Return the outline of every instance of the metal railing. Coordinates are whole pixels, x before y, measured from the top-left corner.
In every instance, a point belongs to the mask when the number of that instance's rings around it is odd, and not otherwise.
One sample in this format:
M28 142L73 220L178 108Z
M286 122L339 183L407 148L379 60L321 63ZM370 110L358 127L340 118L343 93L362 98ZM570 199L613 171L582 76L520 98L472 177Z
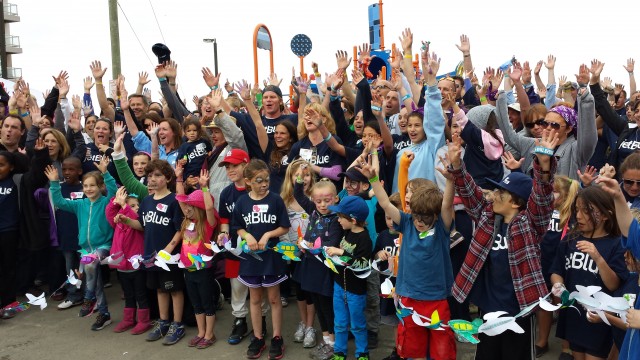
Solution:
M20 40L19 36L13 35L7 35L6 37L5 35L6 47L9 48L20 48Z
M4 5L4 12L5 16L18 16L18 7L16 4L6 3Z
M23 69L19 68L8 67L6 76L3 75L2 77L8 79L16 79L22 76L22 70Z

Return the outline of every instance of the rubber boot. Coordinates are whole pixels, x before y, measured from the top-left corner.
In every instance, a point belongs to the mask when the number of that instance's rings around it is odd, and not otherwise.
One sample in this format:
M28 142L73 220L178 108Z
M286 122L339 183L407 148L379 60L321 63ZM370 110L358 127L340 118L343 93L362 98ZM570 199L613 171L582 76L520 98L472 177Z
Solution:
M131 330L131 334L136 335L144 333L151 328L150 317L149 309L137 309L137 323L133 329Z
M126 306L123 310L123 317L121 322L119 322L113 330L114 332L119 333L126 331L134 327L135 325L134 316L136 308L126 308Z

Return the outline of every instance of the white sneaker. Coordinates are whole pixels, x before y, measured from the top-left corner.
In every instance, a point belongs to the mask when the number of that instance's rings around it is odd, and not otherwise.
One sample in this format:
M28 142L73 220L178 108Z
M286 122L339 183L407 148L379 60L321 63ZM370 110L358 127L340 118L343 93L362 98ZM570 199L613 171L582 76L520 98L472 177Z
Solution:
M67 299L60 303L57 307L59 310L63 310L68 309L72 307L77 306L82 304L82 301L75 302L75 303Z
M304 338L305 338L305 330L306 326L305 326L304 322L300 322L298 325L296 332L294 334L294 342L301 343L302 343Z
M312 327L310 327L306 329L304 336L303 347L306 348L312 348L316 346L316 330Z

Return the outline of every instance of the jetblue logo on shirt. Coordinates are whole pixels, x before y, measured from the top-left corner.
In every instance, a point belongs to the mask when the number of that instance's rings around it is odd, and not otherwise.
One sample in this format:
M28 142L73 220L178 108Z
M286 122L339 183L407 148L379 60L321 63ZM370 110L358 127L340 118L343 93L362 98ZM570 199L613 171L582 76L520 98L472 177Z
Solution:
M626 149L633 150L640 149L640 142L636 141L623 141L620 146L619 148L622 149Z
M0 195L10 195L12 192L12 188L10 187L5 188L1 187L0 188Z
M101 154L91 155L90 150L87 150L87 154L86 159L87 161L91 161L99 163L102 159L103 156Z
M401 141L394 144L394 147L398 150L400 150L407 147L411 146L412 144L410 140L405 140L407 141Z
M265 126L265 131L266 129L267 134L271 134L275 132L276 126Z
M200 143L196 145L195 149L188 154L188 158L190 162L192 160L194 159L203 156L207 154L206 147L205 143Z
M329 164L329 155L319 156L318 157L317 155L313 157L311 163L317 165Z
M265 212L254 212L256 211L250 213L241 215L247 225L256 224L276 224L277 218L275 214L269 214ZM254 210L258 206L262 205L254 205ZM267 204L263 206L268 206Z
M281 160L281 164L284 166L288 165L288 155L284 155Z
M150 212L145 213L143 217L143 220L145 224L151 223L164 226L168 226L171 220L167 217L158 215L156 212L152 211L148 211Z
M228 214L232 214L233 211L235 207L235 203L225 203L225 206L227 210L230 213Z
M495 237L493 247L492 245L492 250L503 250L508 249L507 242L507 237L502 235L503 234L499 234Z
M596 264L593 260L588 254L580 252L572 252L568 258L566 258L565 269L574 269L579 270L588 271L594 274L598 274L599 270Z
M508 185L510 182L510 180L507 176L504 180L503 178L503 182Z
M550 222L548 227L548 231L555 232L561 232L560 225L559 214L557 210L554 210L551 221Z

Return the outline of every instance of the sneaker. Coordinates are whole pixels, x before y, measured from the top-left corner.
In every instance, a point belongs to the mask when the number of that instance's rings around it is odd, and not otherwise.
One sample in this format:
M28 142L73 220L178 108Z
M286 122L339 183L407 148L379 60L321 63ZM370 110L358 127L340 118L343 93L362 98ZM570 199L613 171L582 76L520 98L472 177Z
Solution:
M378 342L378 333L372 332L373 331L368 331L368 347L369 349L373 349L377 348Z
M185 336L185 332L184 325L180 324L180 325L176 322L172 322L164 339L163 342L164 345L172 345L176 343L182 338Z
M296 332L294 334L294 342L299 343L303 342L303 341L305 337L305 333L306 325L305 326L304 322L299 322Z
M548 344L543 347L541 347L537 345L535 345L535 357L538 358L542 357L545 354L549 351L549 347Z
M369 354L367 353L364 353L360 354L357 358L357 360L369 360Z
M111 318L109 313L104 313L106 314L99 314L97 315L95 323L92 325L91 330L96 331L101 330L111 323Z
M266 347L265 343L264 338L260 339L255 337L253 337L247 351L247 355L246 355L248 359L255 359L259 358Z
M241 342L244 337L248 334L248 329L246 321L246 318L236 318L233 325L231 334L228 338L228 344L235 345Z
M310 327L306 329L304 337L303 346L305 348L312 348L316 346L316 330L312 327Z
M286 298L284 297L282 297L280 298L281 302L283 308L288 306L288 302Z
M163 337L167 334L170 325L169 321L159 320L157 321L156 321L152 330L148 335L146 339L148 341L156 341Z
M320 360L331 360L334 354L333 349L333 345L322 342L314 351L312 351L310 355L313 359Z
M342 353L334 353L332 357L331 356L331 360L346 360L346 355Z
M67 299L58 304L57 308L60 310L64 310L83 304L83 300L72 301Z
M82 306L78 316L81 317L85 317L89 316L94 312L96 301L94 300L89 300L85 299L82 304Z
M283 338L279 336L275 336L277 337L272 338L270 347L269 352L269 359L272 360L278 360L283 358L285 349L284 344Z

